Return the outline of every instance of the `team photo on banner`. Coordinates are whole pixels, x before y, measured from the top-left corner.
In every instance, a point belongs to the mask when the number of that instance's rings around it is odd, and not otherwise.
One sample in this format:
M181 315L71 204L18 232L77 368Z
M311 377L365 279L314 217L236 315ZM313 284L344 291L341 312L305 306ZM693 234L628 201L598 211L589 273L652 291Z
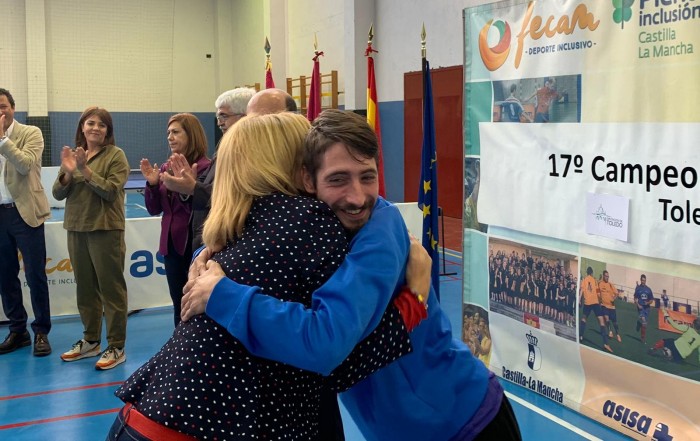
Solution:
M577 411L635 439L674 440L700 439L700 409L693 398L700 394L700 249L695 242L700 232L700 153L695 144L700 137L700 18L700 4L691 1L603 0L550 2L506 1L464 9L465 78L464 265L463 339L497 375Z

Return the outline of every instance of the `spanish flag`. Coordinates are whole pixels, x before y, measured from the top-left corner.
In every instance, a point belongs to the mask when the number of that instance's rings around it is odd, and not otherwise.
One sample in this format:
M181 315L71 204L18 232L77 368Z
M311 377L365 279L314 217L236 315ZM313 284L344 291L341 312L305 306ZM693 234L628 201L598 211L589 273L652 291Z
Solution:
M372 52L378 52L372 48L371 42L369 42L365 53L367 60L367 121L374 130L376 134L379 148L378 169L379 191L380 196L385 197L386 193L383 166L383 158L381 138L380 116L379 118L376 84L374 68L374 61L372 56Z

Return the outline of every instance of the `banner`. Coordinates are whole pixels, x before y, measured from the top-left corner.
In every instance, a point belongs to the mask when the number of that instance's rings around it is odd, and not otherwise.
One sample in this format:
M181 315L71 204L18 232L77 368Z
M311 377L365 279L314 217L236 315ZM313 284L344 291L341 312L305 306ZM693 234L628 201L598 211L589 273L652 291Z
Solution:
M700 234L700 152L695 145L700 131L700 11L700 2L600 1L543 2L509 1L464 9L465 103L464 322L487 319L490 331L488 366L497 374L637 439L671 440L700 439L700 410L689 397L700 395L700 249L693 240ZM463 338L478 352L479 342L465 331Z
M172 305L165 276L163 257L158 254L158 239L160 235L160 217L126 219L125 241L126 245L125 277L127 285L129 310L134 310L152 307ZM67 236L62 222L46 222L45 227L47 257L46 270L48 282L52 316L78 314L75 290L75 280L66 245ZM24 304L29 316L33 317L29 292L22 264L20 262L20 280L23 286ZM7 320L4 314L0 310L0 320Z
M129 310L133 310L172 305L165 274L163 257L158 252L158 240L160 236L161 217L145 217L143 218L127 218L125 231L126 253L124 276L127 284ZM67 249L67 235L62 222L45 222L45 233L47 256L46 270L49 289L51 312L52 317L78 314L75 290L75 280ZM396 204L410 232L418 237L422 230L422 212L415 203ZM20 272L19 277L23 287L24 305L30 318L33 317L30 294L26 281L23 264L20 260ZM0 307L0 321L8 320Z
M700 247L685 247L688 237L700 234L700 187L700 153L696 144L700 136L700 124L620 123L567 124L563 134L561 125L480 123L479 127L482 153L479 216L481 222L630 253L681 261L700 265ZM593 213L586 206L586 193L619 195L630 201L628 218L605 215L615 207L597 206L599 222L628 232L628 242L586 233L586 216ZM535 189L543 186L548 190L540 197L523 198L519 188ZM548 213L544 217L510 215L527 212ZM670 155L663 145L672 146L674 154Z
M699 318L694 315L666 309L664 313L658 315L658 326L660 330L668 331L673 333L682 334L687 328L695 326L695 321Z

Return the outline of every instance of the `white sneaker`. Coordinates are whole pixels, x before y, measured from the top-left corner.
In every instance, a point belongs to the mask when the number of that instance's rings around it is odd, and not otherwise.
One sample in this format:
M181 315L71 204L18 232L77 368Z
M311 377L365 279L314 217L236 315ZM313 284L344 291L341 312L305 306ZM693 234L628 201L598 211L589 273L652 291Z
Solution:
M61 360L68 362L79 360L85 358L92 357L96 356L100 354L100 343L90 343L83 339L81 339L75 343L69 351L65 352L61 355Z
M101 358L97 362L94 367L99 370L104 370L111 369L122 363L126 361L126 357L124 349L119 349L112 346L109 346L102 354Z

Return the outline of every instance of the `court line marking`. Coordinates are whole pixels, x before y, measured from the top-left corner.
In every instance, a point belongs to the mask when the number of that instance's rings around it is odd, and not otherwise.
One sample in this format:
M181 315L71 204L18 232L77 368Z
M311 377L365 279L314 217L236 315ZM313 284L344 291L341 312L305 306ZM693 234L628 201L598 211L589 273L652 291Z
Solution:
M452 250L445 248L445 255L453 257L455 257L461 260L462 258L462 253ZM441 248L440 248L441 250L443 249Z
M0 401L4 401L46 395L67 392L91 389L96 388L108 387L120 385L124 383L124 381L116 381L113 382L79 386L61 389L57 389L44 391L21 394L15 395L4 396L0 396Z
M97 416L118 412L121 408L108 409L86 413L63 416L22 422L3 425L0 425L0 431L10 429L34 425L43 424L88 417Z
M529 410L549 419L563 427L579 435L588 440L595 441L604 441L600 438L596 437L564 420L551 414L519 397L516 396L509 392L505 392L508 399L516 402L524 407L528 408Z

